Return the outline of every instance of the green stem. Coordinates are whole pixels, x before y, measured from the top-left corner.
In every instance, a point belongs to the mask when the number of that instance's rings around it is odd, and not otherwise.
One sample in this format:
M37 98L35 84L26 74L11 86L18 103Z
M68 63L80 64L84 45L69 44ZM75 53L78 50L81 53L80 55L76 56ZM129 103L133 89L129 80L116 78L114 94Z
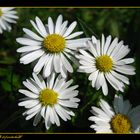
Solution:
M8 124L9 125L19 118L20 116L21 118L21 112L22 114L23 110L19 110L15 112L9 117L0 124L0 130L4 130L7 126L8 128Z
M90 101L87 103L86 104L86 105L82 107L80 111L83 112L89 105L93 103L93 101L95 101L99 96L99 92L96 92L92 97Z

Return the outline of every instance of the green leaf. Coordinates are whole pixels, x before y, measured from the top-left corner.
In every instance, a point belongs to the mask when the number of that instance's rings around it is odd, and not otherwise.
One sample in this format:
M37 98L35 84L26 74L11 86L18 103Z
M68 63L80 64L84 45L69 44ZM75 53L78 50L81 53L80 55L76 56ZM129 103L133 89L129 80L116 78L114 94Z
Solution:
M77 18L81 27L84 32L86 36L87 37L91 37L93 34L96 38L98 36L96 35L91 27L88 27L90 26L85 23L87 22L85 22L79 18Z
M119 28L118 24L116 20L110 20L110 34L113 36L115 36L119 37Z

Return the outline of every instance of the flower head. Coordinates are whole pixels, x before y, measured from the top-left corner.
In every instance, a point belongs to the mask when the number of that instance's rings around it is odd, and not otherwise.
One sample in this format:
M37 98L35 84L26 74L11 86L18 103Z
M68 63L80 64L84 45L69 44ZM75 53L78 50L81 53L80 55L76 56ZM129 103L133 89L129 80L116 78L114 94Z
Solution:
M70 80L66 82L65 79L60 76L60 75L56 78L54 72L49 78L48 76L46 84L45 82L41 76L34 73L33 74L33 78L27 79L27 80L23 82L24 86L28 89L21 89L18 91L26 96L18 105L20 106L24 106L27 110L23 113L23 115L27 115L25 120L29 120L35 116L33 124L35 127L40 121L42 117L45 121L46 130L47 128L48 130L51 124L55 124L60 127L60 122L59 117L66 121L71 119L71 116L74 116L74 112L69 109L70 108L77 108L78 106L78 102L81 100L75 97L78 95L77 85L73 86L69 86L72 84L73 80Z
M99 103L101 109L93 106L91 111L94 116L89 117L89 120L94 122L96 123L90 126L90 127L94 129L97 133L129 133L140 132L140 120L139 122L140 114L140 105L136 107L132 108L131 104L130 104L129 100L123 100L123 96L121 95L117 96L116 94L114 100L113 104L113 108L105 101L102 98Z
M14 10L15 9L11 7L7 8L9 7L4 7L2 8L1 6L0 11L0 32L2 35L3 31L4 30L11 31L11 25L9 24L14 23L16 23L16 19L18 19L18 16L16 14L18 13Z
M124 83L127 84L129 84L129 79L125 76L123 75L134 75L135 73L135 68L132 66L128 64L130 64L134 62L134 59L132 58L123 58L129 53L130 49L127 46L123 44L123 41L118 42L118 38L115 38L111 43L111 36L108 36L105 41L105 38L103 34L102 37L101 41L96 39L93 35L92 40L93 41L88 41L88 51L82 50L78 50L80 51L80 55L76 56L79 58L80 67L79 65L79 72L83 72L88 73L90 74L88 79L91 81L92 81L92 87L94 87L98 90L102 87L103 94L107 96L108 92L107 80L113 88L117 91L119 91L123 92L125 87Z
M68 27L68 21L63 22L63 18L62 15L59 15L56 21L56 23L55 24L50 16L48 19L48 24L44 25L41 20L37 17L35 18L35 22L31 20L32 25L38 33L38 35L29 29L23 28L23 30L27 36L22 38L17 38L17 42L24 46L18 49L17 52L22 53L22 57L20 58L20 62L24 64L27 64L37 60L36 63L37 62L33 70L35 73L39 73L43 68L43 73L44 77L46 77L50 76L51 72L60 73L64 77L68 76L67 75L67 71L71 73L73 72L73 68L68 60L72 60L76 58L73 57L78 48L85 47L85 43L88 39L89 38L73 39L74 38L84 33L80 31L73 33L72 33L77 24L77 22L76 21L72 22Z

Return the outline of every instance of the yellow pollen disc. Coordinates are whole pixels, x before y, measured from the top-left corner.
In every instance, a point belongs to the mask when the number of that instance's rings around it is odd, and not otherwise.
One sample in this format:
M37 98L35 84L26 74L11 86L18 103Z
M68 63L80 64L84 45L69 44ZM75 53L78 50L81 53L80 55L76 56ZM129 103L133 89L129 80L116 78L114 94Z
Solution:
M44 39L43 44L44 48L48 49L46 50L49 51L51 53L58 53L63 51L65 47L65 39L61 36L57 34L52 34L50 35L49 35Z
M132 128L131 122L128 117L122 114L118 114L114 116L111 121L111 126L114 133L125 133L123 134L127 133L130 133L131 131L131 126Z
M96 58L96 65L97 69L101 72L110 72L108 71L112 70L113 61L112 60L109 56L105 55L103 55Z
M45 89L40 92L39 99L40 101L44 106L49 105L53 105L57 103L57 97L58 95L54 90L46 88L47 89Z
M2 15L3 14L1 8L0 10L0 18Z

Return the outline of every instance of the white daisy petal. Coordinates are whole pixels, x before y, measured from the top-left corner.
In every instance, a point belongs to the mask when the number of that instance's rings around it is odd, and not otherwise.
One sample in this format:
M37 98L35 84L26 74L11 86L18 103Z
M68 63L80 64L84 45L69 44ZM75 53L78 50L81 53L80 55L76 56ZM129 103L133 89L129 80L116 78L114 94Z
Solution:
M45 113L46 109L44 105L41 110L41 113L40 113L43 118L45 118Z
M26 64L30 63L35 60L42 56L44 53L44 51L42 50L37 50L35 51L30 53L20 58L20 62Z
M61 30L59 29L61 29L60 26L61 28L63 18L62 15L59 15L56 21L55 32L57 34L59 34Z
M89 78L87 79L92 80L92 87L95 87L95 84L98 74L99 71L98 70L90 74Z
M70 80L65 83L64 84L62 88L60 89L64 90L70 86L72 84L73 80L72 78L71 80Z
M120 41L117 45L116 43L116 48L115 46L110 55L112 58L118 53L118 52L121 48L124 42L122 41Z
M33 70L35 73L39 73L43 67L45 63L47 63L49 59L49 55L44 54L44 55L41 56L38 61Z
M57 126L60 126L60 121L56 112L53 106L52 111L54 116L54 120Z
M23 81L24 86L26 87L34 93L38 94L39 91L38 90L35 86L25 81Z
M30 105L33 106L34 106L38 104L39 102L35 100L34 100L30 99L32 100L23 101L19 103L18 102L18 106L24 106L32 104Z
M24 45L30 45L28 46L32 45L36 46L41 45L41 42L36 41L26 38L17 38L16 41L21 44Z
M50 115L49 113L50 117L50 120L53 125L55 123L54 116L54 112L52 111L52 107L48 106L49 109L50 107Z
M123 112L122 110L123 114L127 115L130 110L132 106L129 101L130 100L126 100L126 102L125 100L123 106L124 104Z
M65 108L65 112L70 115L73 116L75 116L74 112L69 109L70 108Z
M69 34L70 36L70 34L74 29L76 27L77 23L75 20L72 24L71 22L71 24L68 28L63 36L63 37L67 37Z
M72 73L73 71L73 69L71 65L62 53L61 54L61 59L63 64L68 71Z
M39 41L43 41L43 38L42 38L30 30L25 28L23 28L23 31L32 38Z
M53 88L55 77L55 73L52 73L50 77L48 77L47 88L48 86L51 90Z
M65 41L68 43L66 44L69 44L82 43L87 41L91 39L89 38L82 38L78 39L74 39Z
M33 93L34 92L31 92L27 90L20 89L19 92L31 98L38 98L38 95Z
M108 81L117 92L119 90L117 85L115 84L117 83L113 83L115 82L111 79L109 74L105 74L105 76Z
M48 58L48 60L44 67L43 71L45 71L43 73L45 77L47 77L51 74L52 70L52 65L51 64L53 60L53 56L48 56L51 58Z
M100 42L101 41L97 40L97 45L95 45L96 51L98 55L101 55L101 49Z
M63 36L63 35L65 32L67 28L66 27L68 23L68 21L67 21L63 22L63 24L61 25L61 29L59 34Z
M113 69L123 74L130 75L134 75L135 74L134 69L135 68L131 66L127 66L125 65L123 66L115 66Z
M35 116L38 112L38 110L32 113L26 117L26 120L28 120Z
M114 71L111 71L112 75L119 80L127 84L129 84L129 79L126 77Z
M61 72L60 71L60 55L56 54L55 55L53 61L54 68L57 73Z
M125 58L127 59L122 59L114 63L117 65L120 65L129 64L134 62L134 59L132 58Z
M71 39L80 35L84 33L82 32L76 32L66 37L65 39Z
M65 95L66 94L60 94L58 98L61 99L68 99L74 97L78 95L78 91L74 91L76 92L72 92ZM74 101L73 98L72 100ZM75 102L76 102L76 101L75 100Z
M70 101L59 100L59 104L66 107L77 108L78 106L78 104L74 102Z
M1 12L7 12L16 8L12 7L4 7L0 9L3 11Z
M101 45L101 55L105 54L104 53L104 49L105 39L104 34L102 34L102 38Z
M129 46L126 46L122 45L122 46L118 52L117 51L116 55L113 56L114 60L117 61L121 59L127 55L130 51L131 50L127 47Z
M40 112L35 116L33 123L33 126L37 126L37 124L41 121L41 117Z
M60 95L64 94L65 96L70 93L72 94L72 91L76 89L78 86L79 85L74 85L76 86L73 86L64 90L59 90L60 93L61 91ZM65 84L61 85L63 86ZM64 87L60 87L62 88Z
M98 55L98 54L95 49L95 48L91 42L89 40L88 43L89 47L90 46L89 50L94 56L95 57L99 56Z
M140 105L139 105L135 107L129 111L128 116L132 117L133 116L137 116L138 115L139 117L140 113Z
M18 19L19 17L15 15L11 14L3 14L4 16L9 18Z
M104 47L104 53L102 54L106 54L108 49L111 42L111 36L108 36L106 39L106 41Z
M47 33L44 25L40 19L41 18L37 17L35 18L38 28L42 34L44 38L45 36L46 38Z
M50 121L50 108L47 107L46 109L45 118L45 125L46 129L50 129L49 128L51 124Z
M105 117L103 118L109 120L110 119L108 115L100 109L96 107L92 106L92 110L94 113L94 115L98 114L100 116Z
M96 90L100 90L99 89L103 83L103 76L104 78L103 73L99 73L96 80L95 84Z
M3 11L3 13L15 14L19 13L16 11L10 10L6 12ZM14 9L14 8L13 7L13 9Z
M117 105L116 105L118 109L119 114L120 113L123 113L124 106L123 103L123 99L122 95L118 96L115 96L116 99L117 97L117 103L116 101Z
M39 104L34 107L30 109L26 112L28 115L32 113L38 111L36 110L40 110L41 106L41 104Z
M59 105L55 105L54 108L58 115L65 121L67 121L67 120L64 115L62 111L62 110Z
M92 45L97 44L97 40L95 36L92 36L92 42L94 44Z
M115 38L110 45L108 51L107 50L107 55L111 56L110 55L112 51L113 51L116 46L118 42L118 38Z
M84 50L80 49L79 52L85 56L90 58L91 60L93 57L91 55Z
M17 22L13 19L3 16L1 17L3 21L4 20L7 22L11 23L15 23Z
M102 78L103 81L101 82L103 83L102 86L102 90L104 95L106 96L108 93L108 88L106 80L104 76Z
M58 81L58 82L54 84L53 89L58 92L59 92L59 88L60 90L61 88L64 84L65 82L65 78L64 80L63 78Z
M107 122L107 120L100 118L97 116L90 116L88 119L88 120L97 122L98 121Z
M38 27L35 23L34 21L30 20L30 21L32 25L39 34L43 37L45 36L42 34L42 31L41 33Z
M40 46L26 46L22 47L18 49L17 48L17 52L21 53L28 52L40 49L42 47Z
M4 22L1 18L0 20L0 26L4 29L2 30L6 30L5 21Z
M34 72L33 74L32 74L35 81L37 83L40 88L40 89L44 89L45 88L45 84L44 80L40 78L40 75L37 76Z
M118 105L118 95L115 95L113 103L113 107L114 109L116 114L120 113L119 112Z
M54 25L53 21L51 17L48 18L48 23L49 33L52 34L54 33Z

